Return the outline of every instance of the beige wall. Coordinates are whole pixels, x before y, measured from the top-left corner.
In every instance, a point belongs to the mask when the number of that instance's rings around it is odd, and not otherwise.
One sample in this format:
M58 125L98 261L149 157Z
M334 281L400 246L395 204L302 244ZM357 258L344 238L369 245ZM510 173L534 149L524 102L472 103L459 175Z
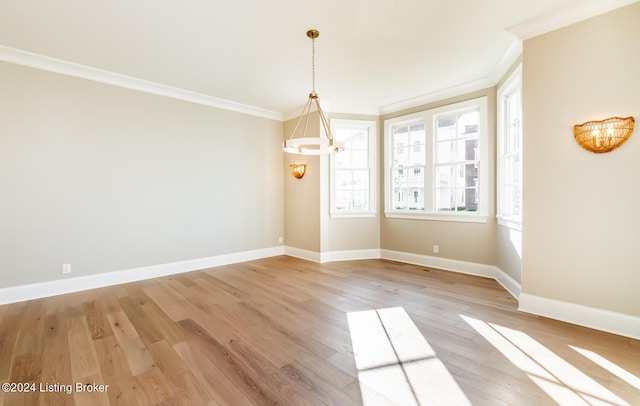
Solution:
M640 54L638 46L640 35L640 2L626 7L526 41L523 53L524 194L523 275L523 293L632 315L640 317L640 251L638 247L640 184L640 136L637 127L628 142L612 153L596 154L585 151L574 140L572 129L573 124L615 116L635 116L637 125L640 112Z
M61 264L72 264L72 277L278 246L277 237L284 235L282 157L279 145L282 135L282 123L275 121L212 108L6 63L0 63L0 260L0 288L62 278Z
M320 176L321 172L320 165L320 160L318 156L307 156L284 153L284 164L283 169L285 197L284 203L285 213L285 245L287 246L314 252L320 252L320 207L321 197ZM306 137L318 137L320 128L319 116L315 113L311 113L306 133ZM289 168L290 163L307 163L306 173L302 179L296 179L290 174ZM297 118L284 122L284 132L281 136L282 140L289 139L296 123ZM301 128L296 134L301 135Z
M522 232L505 226L499 225L496 231L496 266L515 281L521 284L522 282Z
M488 160L491 164L488 171L489 186L487 190L488 194L488 218L486 223L474 223L386 218L382 213L381 222L381 249L393 250L423 255L436 256L449 259L492 265L496 265L496 232L495 209L495 173L496 91L494 87L484 90L395 113L382 116L381 120L392 118L411 113L430 109L470 99L486 96L488 104ZM439 254L433 254L432 249L433 245L439 245ZM385 187L381 179L381 191ZM382 152L384 145L381 141L380 147ZM381 195L381 205L384 200Z
M285 183L285 230L287 246L317 253L325 253L339 251L378 249L380 245L379 216L367 218L331 218L329 214L329 199L330 157L300 156L285 153L284 163ZM319 115L315 112L311 114L307 129L307 137L317 137L320 133ZM289 172L289 164L294 163L307 163L307 171L303 179L294 179ZM327 119L377 120L377 116L330 114ZM288 139L295 125L297 118L284 122L284 139Z

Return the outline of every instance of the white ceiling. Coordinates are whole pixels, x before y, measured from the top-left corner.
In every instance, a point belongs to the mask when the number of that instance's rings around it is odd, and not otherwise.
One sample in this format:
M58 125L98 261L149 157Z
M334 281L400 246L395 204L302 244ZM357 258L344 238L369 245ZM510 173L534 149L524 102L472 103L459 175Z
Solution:
M316 89L326 110L375 113L405 106L456 91L460 93L494 85L520 54L522 39L631 3L637 0L328 0L314 2L307 0L184 0L56 0L7 0L0 3L0 51L19 50L253 106L287 116L301 109L311 88L311 40L306 37L306 30L313 28L321 31L316 43Z

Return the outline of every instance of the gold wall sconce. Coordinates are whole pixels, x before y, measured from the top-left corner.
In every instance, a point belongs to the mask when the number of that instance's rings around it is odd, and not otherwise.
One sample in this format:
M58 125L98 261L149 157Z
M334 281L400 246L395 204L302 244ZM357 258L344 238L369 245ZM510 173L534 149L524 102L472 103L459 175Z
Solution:
M306 169L306 164L302 163L297 163L299 164L290 164L290 172L295 178L300 179L305 175Z
M628 139L632 132L634 127L634 117L623 118L617 117L613 117L603 120L586 122L582 124L574 126L574 136L578 144L587 150L596 153L602 153L609 152L617 148L621 145Z

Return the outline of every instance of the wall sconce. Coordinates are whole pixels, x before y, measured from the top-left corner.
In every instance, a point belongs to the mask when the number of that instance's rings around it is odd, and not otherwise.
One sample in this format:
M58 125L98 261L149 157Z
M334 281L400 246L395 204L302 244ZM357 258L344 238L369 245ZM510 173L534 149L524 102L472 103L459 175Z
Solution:
M574 136L578 144L587 150L596 153L603 153L611 151L623 144L630 136L634 127L634 117L623 118L617 117L613 117L599 121L591 121L578 125L574 125Z
M300 179L305 175L306 169L306 164L302 163L297 163L299 164L290 164L290 172L295 178Z

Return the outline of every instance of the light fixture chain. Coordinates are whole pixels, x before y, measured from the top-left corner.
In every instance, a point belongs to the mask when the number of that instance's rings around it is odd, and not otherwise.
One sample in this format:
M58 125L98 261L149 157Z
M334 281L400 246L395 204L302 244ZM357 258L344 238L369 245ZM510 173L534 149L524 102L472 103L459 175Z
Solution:
M313 38L311 38L312 42L312 92L315 93L315 39Z

